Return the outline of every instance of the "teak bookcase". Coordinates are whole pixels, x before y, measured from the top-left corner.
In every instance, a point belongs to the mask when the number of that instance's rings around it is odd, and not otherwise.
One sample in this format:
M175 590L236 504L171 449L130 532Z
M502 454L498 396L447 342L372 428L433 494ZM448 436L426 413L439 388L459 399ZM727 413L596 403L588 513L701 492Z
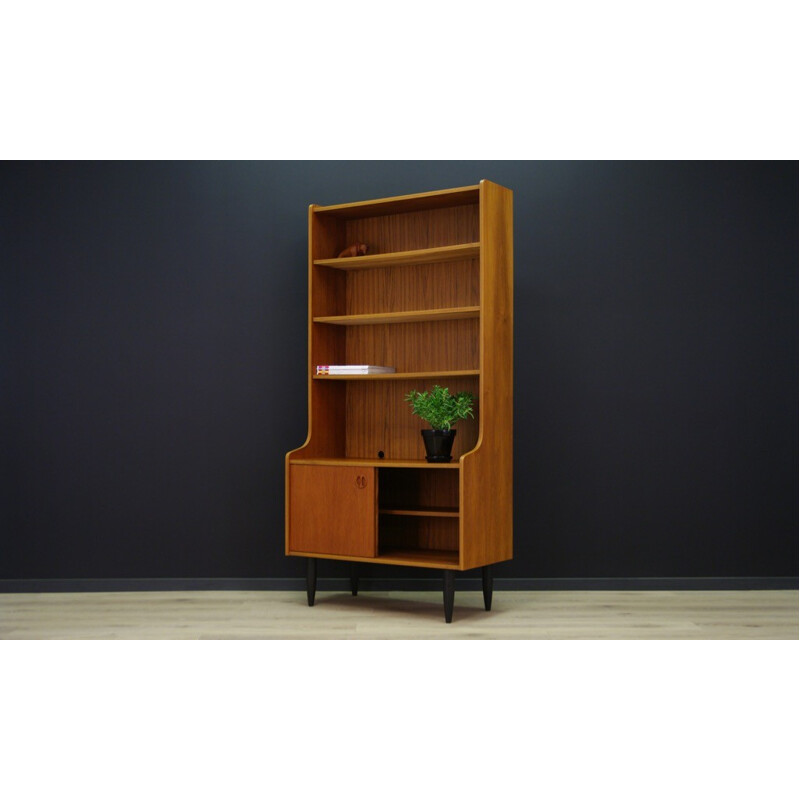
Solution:
M455 572L481 567L486 610L491 608L492 584L491 565L512 558L512 424L513 264L512 191L486 180L475 186L360 202L309 208L308 435L303 446L286 454L286 555L308 558L307 587L309 606L315 603L317 558L353 561L352 593L358 591L357 563L363 562L443 569L445 620L452 620ZM427 463L420 429L426 424L412 414L403 397L412 389L430 388L434 383L475 394L475 420L459 421L450 464ZM314 375L318 364L371 364L395 366L397 373L353 376ZM337 258L337 254L356 241L369 245L367 256Z

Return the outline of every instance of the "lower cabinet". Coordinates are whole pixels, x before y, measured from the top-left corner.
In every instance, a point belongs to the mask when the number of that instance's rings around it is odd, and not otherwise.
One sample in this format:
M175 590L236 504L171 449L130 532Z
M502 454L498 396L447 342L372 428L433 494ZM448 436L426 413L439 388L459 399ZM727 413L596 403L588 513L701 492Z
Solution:
M343 556L376 557L378 552L377 535L378 529L377 476L375 467L290 465L289 507L289 546L291 551Z
M412 467L306 463L289 463L287 499L287 554L307 557L306 587L309 606L315 603L318 561L328 558L352 561L350 582L352 594L357 596L359 585L359 562L442 569L445 621L452 621L456 571L464 571L460 547L460 468L430 464ZM478 564L482 570L485 609L491 609L492 581L490 565Z

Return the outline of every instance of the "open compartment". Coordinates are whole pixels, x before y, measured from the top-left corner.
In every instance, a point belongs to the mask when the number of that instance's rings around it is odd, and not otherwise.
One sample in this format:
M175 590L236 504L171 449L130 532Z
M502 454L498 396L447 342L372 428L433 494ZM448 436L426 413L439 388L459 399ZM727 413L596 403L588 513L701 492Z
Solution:
M444 567L458 566L459 560L459 476L457 470L384 468L379 470L378 509L378 557L399 558L429 563L439 563Z
M474 318L415 323L349 326L344 329L344 356L350 364L372 364L392 366L400 373L429 371L472 370L477 371L479 367L479 320Z
M437 378L411 380L346 381L345 424L345 457L350 458L375 459L424 459L425 451L421 430L430 426L413 414L404 396L412 389L420 390L431 389ZM453 462L457 462L461 455L473 449L477 442L479 426L478 377L460 377L437 381L442 385L447 385L451 392L469 391L475 394L474 419L459 420L455 426L456 432L452 453Z
M368 269L344 271L345 281L345 314L351 315L453 308L472 308L480 305L479 284L479 259L476 253L474 257L437 263L401 264L380 269Z
M368 244L368 255L375 255L477 243L480 238L480 219L477 190L472 189L460 194L441 194L434 198L417 198L409 203L331 206L315 208L315 216L330 234L322 247L315 255L316 259L336 258L343 248L357 241Z
M346 208L334 212L322 210L312 216L316 236L312 254L314 283L319 283L325 302L314 305L313 316L325 317L452 308L471 308L479 306L479 213L477 203L452 207L434 208L366 217L348 218ZM368 248L367 256L338 259L338 253L353 243L365 243ZM349 210L356 214L362 209Z
M444 568L458 567L459 561L459 527L457 518L419 517L402 517L379 515L378 558L402 560L409 562L415 561L426 566L440 566Z
M392 468L379 470L379 486L378 503L379 513L388 516L413 516L458 517L459 507L459 478L457 470Z

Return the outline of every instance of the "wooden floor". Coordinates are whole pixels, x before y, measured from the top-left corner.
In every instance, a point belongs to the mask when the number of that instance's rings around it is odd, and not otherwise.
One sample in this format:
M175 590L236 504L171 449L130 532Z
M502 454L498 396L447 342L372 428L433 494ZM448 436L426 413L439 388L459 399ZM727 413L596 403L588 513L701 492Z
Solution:
M444 624L441 592L363 592L357 597L337 592L317 592L316 606L308 608L304 592L234 591L0 594L0 639L798 639L798 591L495 591L492 612L485 612L481 592L457 592L453 623Z

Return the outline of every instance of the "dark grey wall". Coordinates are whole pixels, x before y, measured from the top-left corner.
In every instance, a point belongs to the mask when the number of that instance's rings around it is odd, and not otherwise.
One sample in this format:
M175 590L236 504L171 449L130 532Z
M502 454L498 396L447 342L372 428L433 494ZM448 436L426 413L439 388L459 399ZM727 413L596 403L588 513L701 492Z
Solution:
M303 574L303 564L283 556L283 454L303 442L306 431L306 264L307 206L472 184L486 177L515 191L515 559L496 570L499 577L797 576L798 556L798 163L620 163L506 162L6 163L0 169L2 468L0 578L106 578L289 577ZM403 576L428 573L373 567L372 575ZM330 563L321 574L342 575L346 565Z

